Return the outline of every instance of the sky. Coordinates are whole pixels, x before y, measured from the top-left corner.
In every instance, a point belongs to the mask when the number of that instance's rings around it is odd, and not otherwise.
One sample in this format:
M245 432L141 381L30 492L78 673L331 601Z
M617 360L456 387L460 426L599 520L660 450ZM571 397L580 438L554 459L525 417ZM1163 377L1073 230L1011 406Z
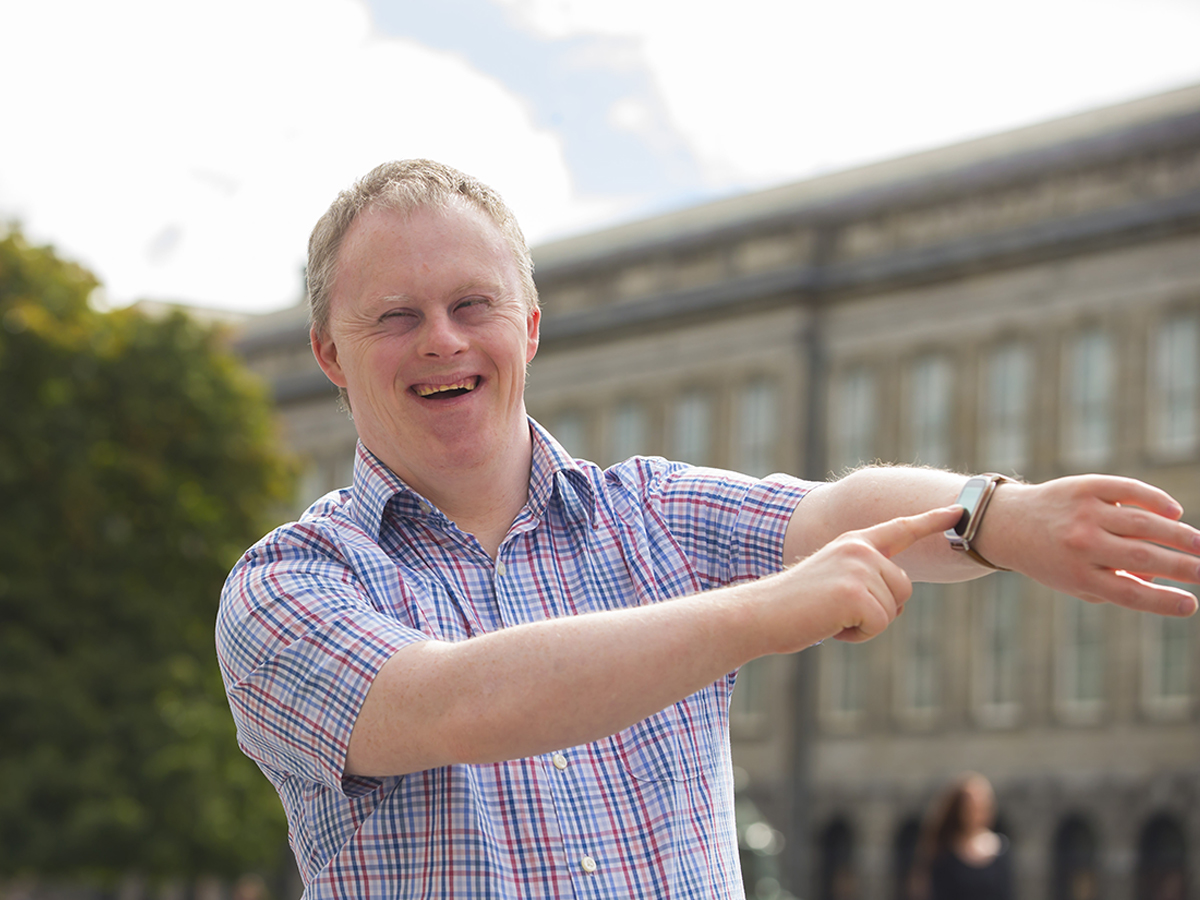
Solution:
M102 302L115 306L147 298L243 312L269 312L300 301L307 233L338 192L384 160L422 156L442 160L481 178L506 196L533 245L710 200L935 147L1200 82L1200 0L1009 0L1005 4L920 0L411 0L0 0L0 55L8 75L0 137L0 222L18 222L28 236L91 268L105 284Z

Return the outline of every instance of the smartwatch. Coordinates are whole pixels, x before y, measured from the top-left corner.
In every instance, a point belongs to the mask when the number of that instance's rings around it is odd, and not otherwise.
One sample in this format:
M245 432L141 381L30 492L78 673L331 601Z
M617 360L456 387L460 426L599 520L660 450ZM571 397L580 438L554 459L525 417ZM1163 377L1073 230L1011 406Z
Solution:
M992 563L979 554L972 545L976 537L986 509L998 485L1012 480L996 472L972 477L964 485L957 499L956 503L964 507L964 512L955 526L944 532L952 548L965 553L973 560L989 568L1004 571L1009 571Z

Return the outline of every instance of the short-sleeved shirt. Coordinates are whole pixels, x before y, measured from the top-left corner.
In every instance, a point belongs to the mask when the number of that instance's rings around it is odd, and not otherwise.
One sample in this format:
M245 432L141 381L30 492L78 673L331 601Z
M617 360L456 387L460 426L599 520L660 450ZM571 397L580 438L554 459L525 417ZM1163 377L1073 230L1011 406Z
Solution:
M479 545L359 444L352 487L323 497L297 521L277 529L248 551L232 571L223 592L217 627L218 654L241 746L276 786L287 813L291 843L309 898L524 897L733 897L741 895L728 732L728 704L733 674L609 738L528 758L483 765L452 765L391 778L342 777L351 732L373 678L393 653L418 640L458 641L523 623L648 604L760 577L781 569L784 534L795 507L812 485L783 475L759 479L652 458L635 458L606 470L572 458L532 419L533 455L528 499L493 559Z

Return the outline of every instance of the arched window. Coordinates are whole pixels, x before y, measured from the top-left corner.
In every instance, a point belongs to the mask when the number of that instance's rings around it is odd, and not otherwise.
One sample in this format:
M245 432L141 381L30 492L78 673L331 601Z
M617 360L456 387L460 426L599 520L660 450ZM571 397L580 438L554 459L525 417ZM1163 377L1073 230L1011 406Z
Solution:
M893 842L893 897L897 900L912 900L911 882L921 828L920 821L917 817L910 817L902 822L895 835Z
M851 827L844 819L838 818L828 825L820 834L820 868L818 896L821 900L854 900L857 896L857 884L853 864L854 837Z
M1093 829L1080 816L1071 816L1061 824L1056 834L1054 845L1053 887L1052 896L1055 900L1095 900L1099 895L1099 875L1097 865L1098 855L1097 840Z
M1183 900L1187 895L1187 854L1185 837L1181 826L1172 816L1158 815L1149 820L1142 830L1140 837L1137 876L1137 900Z

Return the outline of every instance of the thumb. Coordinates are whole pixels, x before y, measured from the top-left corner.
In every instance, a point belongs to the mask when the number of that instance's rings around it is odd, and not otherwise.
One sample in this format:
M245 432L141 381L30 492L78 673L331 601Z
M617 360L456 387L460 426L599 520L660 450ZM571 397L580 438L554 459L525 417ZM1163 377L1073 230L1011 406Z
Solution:
M904 551L923 538L937 534L955 526L963 514L963 507L957 504L947 507L939 508L915 515L896 518L860 531L859 535L870 543L885 557L891 558Z

